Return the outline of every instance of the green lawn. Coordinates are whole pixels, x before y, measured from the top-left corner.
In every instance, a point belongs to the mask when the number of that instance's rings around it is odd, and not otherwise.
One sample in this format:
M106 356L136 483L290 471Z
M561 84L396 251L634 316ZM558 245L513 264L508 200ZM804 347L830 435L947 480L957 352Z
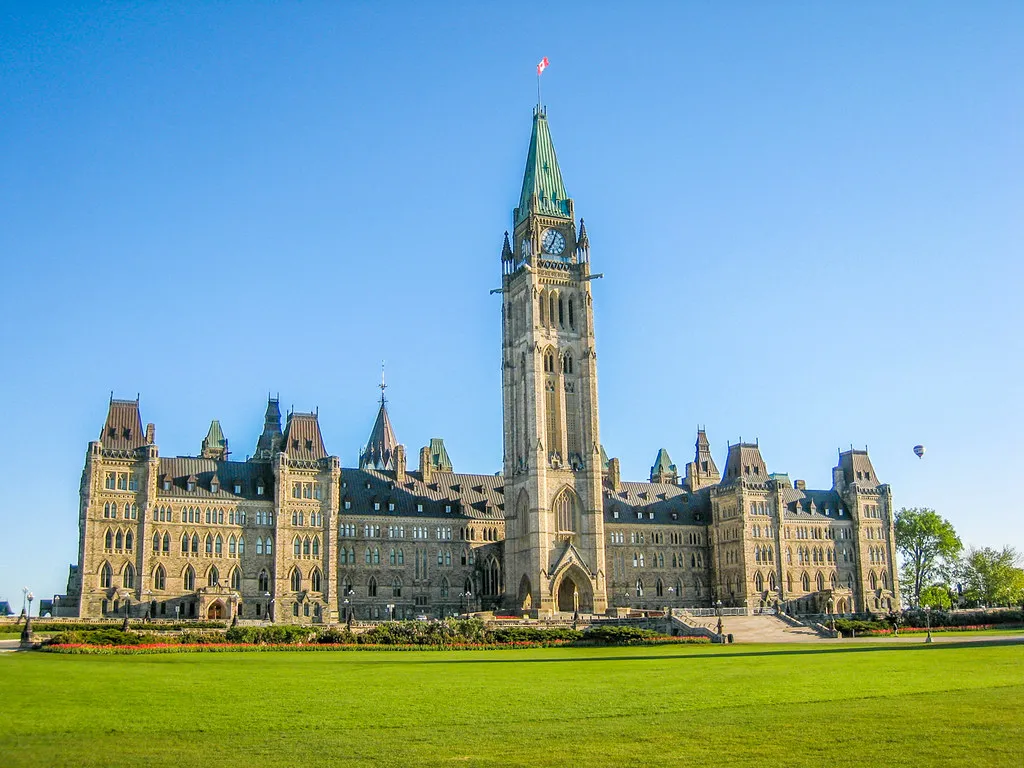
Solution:
M0 702L0 764L7 766L235 766L363 765L782 766L1024 766L1024 644L973 644L968 645L730 646L668 646L628 649L549 649L485 652L409 652L233 653L98 657L0 653L0 677L5 683Z

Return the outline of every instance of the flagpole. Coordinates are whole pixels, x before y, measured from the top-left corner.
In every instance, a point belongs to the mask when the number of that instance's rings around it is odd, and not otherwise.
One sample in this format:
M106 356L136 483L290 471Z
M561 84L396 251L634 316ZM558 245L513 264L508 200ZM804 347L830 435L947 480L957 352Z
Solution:
M541 73L538 67L537 81L538 101L537 99L538 113L540 113L542 101L541 96Z

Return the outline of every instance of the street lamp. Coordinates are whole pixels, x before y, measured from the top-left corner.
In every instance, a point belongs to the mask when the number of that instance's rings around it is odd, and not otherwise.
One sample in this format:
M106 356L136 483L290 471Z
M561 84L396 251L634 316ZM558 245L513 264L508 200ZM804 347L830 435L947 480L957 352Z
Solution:
M26 621L21 636L21 642L22 646L30 646L33 641L33 636L31 626L31 604L35 595L25 587L24 592L24 597L27 601L27 610L23 608L25 611Z
M354 589L350 588L345 593L346 597L344 601L346 616L346 622L349 628L351 628L353 621L353 609L351 605L351 599L354 595Z
M924 610L926 617L927 634L926 635L925 643L932 643L933 639L930 628L930 616L931 606L925 606Z
M386 605L388 612L389 620L394 622L394 612L395 604L391 603Z
M54 618L58 617L59 603L59 596L55 595L53 600L52 615Z
M466 612L465 607L466 601L472 597L471 591L467 590L464 592L460 593L460 613L465 614Z
M23 608L21 618L27 618L27 607L26 609L27 601L27 595L29 592L29 587L23 587Z

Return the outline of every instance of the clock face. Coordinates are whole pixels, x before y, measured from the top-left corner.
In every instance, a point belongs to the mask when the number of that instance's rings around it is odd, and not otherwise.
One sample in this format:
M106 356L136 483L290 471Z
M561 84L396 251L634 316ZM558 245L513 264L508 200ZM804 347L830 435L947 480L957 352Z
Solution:
M548 229L543 233L542 242L542 246L545 253L552 255L560 255L564 251L566 243L564 235L560 232L554 229Z
M530 253L530 244L529 240L524 239L521 244L521 249L519 257L519 262L524 261Z

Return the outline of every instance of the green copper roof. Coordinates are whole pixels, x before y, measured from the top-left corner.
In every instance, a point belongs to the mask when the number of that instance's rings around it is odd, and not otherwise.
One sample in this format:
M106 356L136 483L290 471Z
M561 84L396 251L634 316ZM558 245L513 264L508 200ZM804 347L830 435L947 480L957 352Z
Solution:
M676 472L676 467L672 462L666 449L660 448L658 452L652 472L656 472L668 474Z
M533 126L520 199L515 218L515 224L522 222L530 212L559 216L569 216L569 210L566 191L562 179L549 129L545 111L537 107L534 112ZM531 209L533 194L537 197L536 208Z

